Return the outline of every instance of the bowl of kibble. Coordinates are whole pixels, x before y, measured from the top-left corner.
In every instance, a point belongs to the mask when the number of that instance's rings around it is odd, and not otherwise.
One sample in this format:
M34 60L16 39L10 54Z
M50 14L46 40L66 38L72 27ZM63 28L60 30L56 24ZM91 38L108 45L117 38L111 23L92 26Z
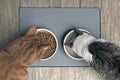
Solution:
M42 44L49 44L50 46L50 47L45 53L42 59L42 61L47 60L53 57L55 54L57 50L58 46L58 42L56 37L54 33L51 31L47 29L43 28L39 28L38 30L37 28L37 34L38 38L40 38Z

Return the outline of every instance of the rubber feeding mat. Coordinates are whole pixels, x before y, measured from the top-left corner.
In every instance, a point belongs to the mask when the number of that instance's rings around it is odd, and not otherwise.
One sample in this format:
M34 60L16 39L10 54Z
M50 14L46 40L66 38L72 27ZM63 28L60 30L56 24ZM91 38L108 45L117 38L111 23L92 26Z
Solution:
M51 67L76 67L85 66L89 66L89 65L86 61L82 60L79 61L75 60L72 59L67 56L63 49L63 47L62 42L67 31L75 27L78 27L83 28L87 30L92 33L95 37L100 38L100 30L101 32L100 23L100 9L98 8L20 8L20 31L21 35L24 35L26 32L31 26L32 25L37 25L35 26L46 28L52 31L56 36L58 40L58 49L56 53L53 57L48 60L44 61L42 61L35 63L32 65L30 66Z

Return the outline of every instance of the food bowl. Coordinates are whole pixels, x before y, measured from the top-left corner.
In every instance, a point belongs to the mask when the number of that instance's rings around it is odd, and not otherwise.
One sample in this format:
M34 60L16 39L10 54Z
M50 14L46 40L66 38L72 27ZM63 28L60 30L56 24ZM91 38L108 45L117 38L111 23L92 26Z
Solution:
M74 30L72 30L68 32L65 37L63 42L63 46L64 50L67 55L68 56L72 59L77 60L83 60L83 58L79 57L72 49L65 45L65 43L69 41L72 36L73 36ZM84 29L79 29L79 30L84 32L88 34L90 34L90 32Z
M47 43L50 44L51 48L46 51L46 54L43 56L43 58L41 59L41 61L47 60L51 58L55 55L56 52L57 52L57 49L58 49L58 41L55 35L53 32L47 29L44 29L44 28L39 28L39 29L37 29L37 35L38 37L42 37L42 38L40 38L44 44L47 44ZM53 41L51 42L51 41ZM48 42L46 43L46 42ZM45 41L46 41L46 42ZM53 42L54 41L54 42ZM50 53L49 52L50 52ZM49 53L49 54L48 54Z

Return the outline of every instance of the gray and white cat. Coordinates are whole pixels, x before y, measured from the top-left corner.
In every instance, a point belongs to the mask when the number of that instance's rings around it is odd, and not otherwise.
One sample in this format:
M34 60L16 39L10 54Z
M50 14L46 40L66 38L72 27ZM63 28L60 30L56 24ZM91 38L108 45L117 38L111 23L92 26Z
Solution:
M83 31L78 30L80 29L75 28L74 30L75 36L71 39L72 40L65 45L68 46L77 54L77 55L81 57L85 60L90 63L93 68L104 78L102 79L109 80L120 80L120 47L118 47L118 46L114 44L101 39L96 39L91 35L90 35L87 33Z

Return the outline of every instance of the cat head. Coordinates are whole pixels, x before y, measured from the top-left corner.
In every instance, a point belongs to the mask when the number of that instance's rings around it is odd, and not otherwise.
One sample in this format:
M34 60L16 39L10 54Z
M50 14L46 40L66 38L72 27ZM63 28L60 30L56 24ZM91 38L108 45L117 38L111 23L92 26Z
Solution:
M85 33L77 28L74 28L73 31L73 36L72 36L68 39L71 39L69 41L65 43L66 46L76 53L76 50L74 49L75 45L74 47L75 40L79 37L77 36L81 36L81 39L83 37L84 39L83 34ZM82 57L81 55L80 57Z
M80 57L88 61L90 61L92 57L92 56L87 49L89 44L94 40L96 39L91 35L90 34L89 32L75 28L74 30L74 34L72 38L71 36L71 40L68 42L64 44L69 47L73 52L74 50L74 53L78 55Z
M11 43L9 47L8 48L9 52L12 54L13 58L17 59L15 61L16 63L20 63L22 65L30 65L35 62L40 60L43 56L45 54L46 50L50 48L50 45L49 44L45 44L41 43L40 38L37 37L36 31L36 27L34 26L29 29L29 30L26 34L26 35Z
M82 36L83 35L83 31L78 30L80 29L74 28L73 31L73 36L71 36L69 41L65 43L65 45L72 49L74 41L78 36Z

